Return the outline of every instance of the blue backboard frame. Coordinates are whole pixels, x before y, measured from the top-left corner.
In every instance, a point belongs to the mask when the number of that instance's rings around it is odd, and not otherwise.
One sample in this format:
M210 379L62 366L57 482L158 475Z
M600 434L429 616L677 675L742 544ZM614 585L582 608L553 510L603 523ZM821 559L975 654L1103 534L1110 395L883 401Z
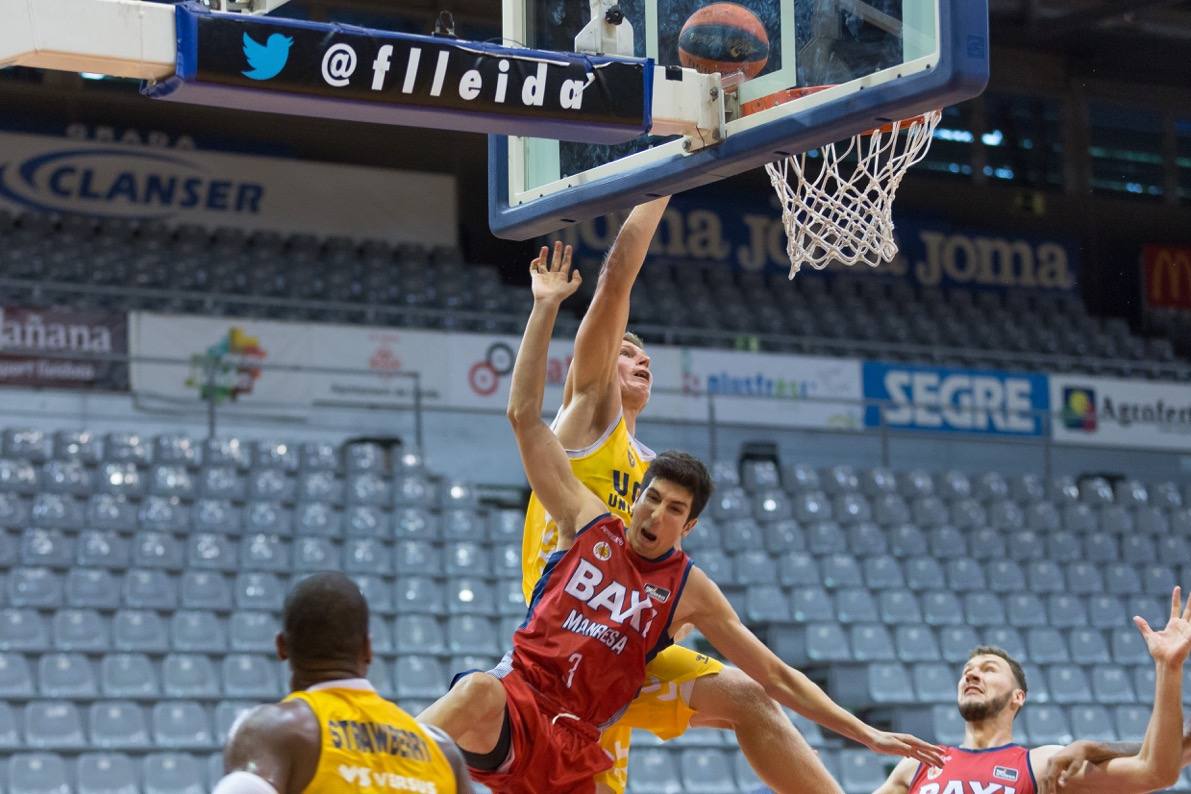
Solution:
M983 91L989 79L988 0L940 0L938 8L939 44L937 61L933 66L856 92L825 91L817 104L727 137L722 143L687 154L675 146L670 156L649 161L638 168L628 169L515 204L510 201L510 149L507 135L489 135L489 225L495 235L518 240L549 234L565 226L665 195L680 192L755 168L778 159L881 126L893 119L906 118L973 98Z

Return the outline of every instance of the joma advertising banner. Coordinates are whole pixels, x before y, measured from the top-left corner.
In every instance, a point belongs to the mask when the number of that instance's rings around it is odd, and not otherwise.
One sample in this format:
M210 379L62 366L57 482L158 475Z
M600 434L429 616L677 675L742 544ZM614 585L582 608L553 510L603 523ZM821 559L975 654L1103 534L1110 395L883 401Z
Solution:
M176 399L193 399L207 394L245 406L340 404L412 407L416 372L424 407L504 411L519 341L517 337L242 320L135 313L133 324L136 354L182 358L179 364L136 363L132 371L133 390ZM648 415L662 419L706 421L709 397L714 400L716 420L728 423L811 428L861 429L861 363L857 360L778 355L650 346L654 390ZM558 407L573 348L568 339L552 342L547 365L546 410ZM301 366L300 372L272 369L265 364ZM217 360L214 381L204 363Z
M1063 375L1051 377L1051 400L1061 414L1053 425L1053 440L1063 443L1186 451L1191 449L1191 388L1185 383L1122 380Z
M1077 242L1067 237L1018 234L1011 229L988 229L954 226L941 219L897 215L897 240L900 252L893 262L876 268L851 268L854 273L875 278L902 279L923 287L968 287L984 289L1033 289L1064 293L1076 290L1081 266ZM650 265L669 263L679 267L727 267L743 271L786 273L790 268L780 210L768 203L722 197L712 198L705 191L674 197L650 246ZM558 237L575 247L578 258L598 261L607 253L626 215L627 211L572 225L558 232ZM827 273L847 269L834 264Z
M90 216L322 235L336 235L449 245L456 243L457 219L454 176L255 156L97 143L45 136L0 133L0 209L85 214Z

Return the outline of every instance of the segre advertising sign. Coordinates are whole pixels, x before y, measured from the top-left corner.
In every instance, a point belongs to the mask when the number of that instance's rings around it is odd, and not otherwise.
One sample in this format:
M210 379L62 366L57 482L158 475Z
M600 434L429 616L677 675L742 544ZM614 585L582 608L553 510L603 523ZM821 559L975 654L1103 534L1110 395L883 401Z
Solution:
M870 428L887 427L927 432L954 432L1031 437L1043 436L1046 428L1045 414L1049 411L1050 398L1046 375L870 362L864 362L864 399L881 403L865 407L865 426Z

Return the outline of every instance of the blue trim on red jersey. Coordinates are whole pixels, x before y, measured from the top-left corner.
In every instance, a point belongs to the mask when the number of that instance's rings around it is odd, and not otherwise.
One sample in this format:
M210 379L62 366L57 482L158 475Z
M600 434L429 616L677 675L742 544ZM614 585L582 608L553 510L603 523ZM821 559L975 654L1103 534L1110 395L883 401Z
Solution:
M1013 742L1007 744L995 747L977 749L967 748L960 746L953 747L953 749L968 753L977 754L995 752L1015 747L1019 747L1023 749L1027 749L1023 745Z
M555 570L557 565L563 558L569 550L560 550L552 553L548 558L542 574L534 588L525 618L518 628L522 629L527 627L539 602L547 587L548 581Z
M609 512L605 512L590 521L574 534L576 539L598 522L613 515ZM623 529L623 521L622 524Z
M1025 758L1027 770L1030 776L1034 791L1037 792L1039 791L1035 775L1030 758L1030 751L1027 747Z
M662 651L674 644L673 639L670 635L670 629L680 600L693 566L693 560L688 559L681 581L674 597L674 601L670 609L667 621L656 645L646 656L646 665Z

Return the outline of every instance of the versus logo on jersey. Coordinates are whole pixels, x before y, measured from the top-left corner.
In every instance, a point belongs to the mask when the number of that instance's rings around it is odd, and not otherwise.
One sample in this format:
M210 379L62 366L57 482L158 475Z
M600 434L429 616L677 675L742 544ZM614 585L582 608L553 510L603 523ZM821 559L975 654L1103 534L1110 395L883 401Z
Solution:
M659 603L666 603L670 597L671 593L669 589L652 584L647 583L644 588L645 592L651 599L655 599Z
M610 545L604 541L599 541L594 545L593 550L594 556L601 561L606 561L610 559L612 552Z
M993 776L1000 779L1011 781L1016 781L1018 778L1018 771L1012 768L1001 766L995 766L993 770Z

